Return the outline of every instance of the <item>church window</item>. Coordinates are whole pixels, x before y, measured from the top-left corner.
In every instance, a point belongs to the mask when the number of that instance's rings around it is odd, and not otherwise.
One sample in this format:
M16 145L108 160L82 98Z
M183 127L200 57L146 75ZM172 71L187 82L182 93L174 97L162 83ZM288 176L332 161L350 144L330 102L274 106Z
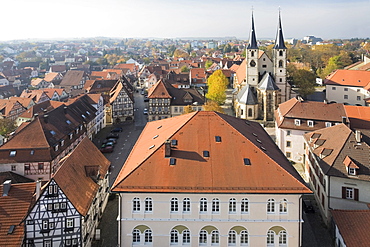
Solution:
M248 111L248 117L252 117L253 116L253 112L251 108L249 108Z
M256 63L253 59L250 63L251 68L252 67L255 67L256 65Z
M254 57L254 51L251 51L251 57Z
M283 61L281 60L279 60L279 68L282 68L283 66Z
M263 66L262 64L262 68L266 68L268 66L264 64Z
M279 56L283 56L283 51L281 49L279 52Z
M279 78L279 82L282 82L282 78Z

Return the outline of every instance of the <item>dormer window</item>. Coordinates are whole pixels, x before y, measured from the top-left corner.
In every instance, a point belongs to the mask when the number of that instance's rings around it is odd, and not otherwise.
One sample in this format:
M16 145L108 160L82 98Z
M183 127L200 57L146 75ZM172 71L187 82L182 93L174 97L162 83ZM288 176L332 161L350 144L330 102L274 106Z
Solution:
M300 126L301 124L301 120L300 119L296 119L295 118L294 123L296 126Z
M58 151L59 147L59 145L55 145L54 149L56 150L54 151Z
M310 120L308 120L307 123L308 127L314 127L314 121Z
M357 169L359 169L359 168L353 160L348 156L346 156L343 162L343 163L346 167L346 169L348 173L348 175L357 175Z
M64 140L61 140L61 144L59 145L64 146Z
M14 149L12 152L11 150L9 156L12 157L14 157L16 155L16 151Z
M349 167L348 170L348 174L351 175L356 175L356 169L354 168Z
M327 127L331 127L332 125L332 123L330 122L325 122L325 126Z
M73 134L71 132L69 135L70 140L71 139L73 138Z

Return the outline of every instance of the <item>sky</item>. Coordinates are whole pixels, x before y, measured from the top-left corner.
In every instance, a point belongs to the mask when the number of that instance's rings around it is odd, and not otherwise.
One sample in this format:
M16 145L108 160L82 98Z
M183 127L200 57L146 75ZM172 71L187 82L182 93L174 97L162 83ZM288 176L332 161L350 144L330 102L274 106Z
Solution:
M2 11L1 15L2 23L1 28L0 41L19 39L61 39L99 37L99 36L119 38L149 38L218 37L235 37L241 39L249 39L252 8L254 14L257 39L275 38L280 7L284 37L301 39L305 36L312 35L325 39L346 38L365 38L370 37L370 0L283 0L279 1L273 0L258 1L254 0L114 0L65 0L61 1L47 0L5 0L1 3Z

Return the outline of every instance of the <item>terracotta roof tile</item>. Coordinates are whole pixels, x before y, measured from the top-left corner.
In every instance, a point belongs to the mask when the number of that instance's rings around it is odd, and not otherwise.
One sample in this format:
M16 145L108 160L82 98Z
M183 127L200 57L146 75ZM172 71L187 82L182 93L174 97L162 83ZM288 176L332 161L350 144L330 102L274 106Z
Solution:
M344 108L349 119L351 128L353 128L370 129L370 107L364 106L356 106L344 105Z
M219 193L311 193L299 175L268 135L258 123L247 121L222 114L213 112L200 111L171 118L148 123L138 140L114 183L112 190L118 192L122 191L151 192L183 192L202 193L206 192ZM170 158L165 158L165 140L177 140L177 145L172 147L170 157L176 159L176 165L170 166ZM208 151L211 157L204 157L203 151ZM251 165L245 165L244 159L250 159ZM216 142L215 136L221 136L221 142Z
M154 86L150 88L148 94L148 98L153 98L151 99L158 98L172 98L167 89L163 81L161 80L159 80Z
M241 63L239 67L236 71L236 75L238 83L241 84L242 82L246 77L246 59L244 59L242 63Z
M332 73L325 79L324 84L329 85L354 86L357 87L369 87L370 81L370 71L350 70L336 70L336 71Z

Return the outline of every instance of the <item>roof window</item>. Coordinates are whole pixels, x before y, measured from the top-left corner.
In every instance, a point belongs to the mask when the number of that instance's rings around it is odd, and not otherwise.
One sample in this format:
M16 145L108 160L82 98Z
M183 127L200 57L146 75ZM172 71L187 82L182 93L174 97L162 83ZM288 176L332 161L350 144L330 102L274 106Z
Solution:
M54 136L56 133L54 130L50 130L50 133Z
M71 123L71 121L70 120L66 120L66 123L70 125Z
M251 164L250 160L251 159L247 158L242 159L244 160L244 165L246 165L250 166Z
M16 151L14 149L12 152L11 150L9 156L12 157L14 157L16 155Z
M172 140L171 141L171 145L173 146L177 146L178 145L178 141L174 139Z
M209 151L205 151L207 150L203 151L203 157L210 157Z
M170 165L176 165L176 158L170 158Z
M155 147L155 145L153 145L149 147L149 150Z
M152 139L156 139L159 135L155 135Z
M162 125L161 125L156 128L158 129L162 128Z
M215 141L218 143L222 142L221 141L221 136L215 136Z

